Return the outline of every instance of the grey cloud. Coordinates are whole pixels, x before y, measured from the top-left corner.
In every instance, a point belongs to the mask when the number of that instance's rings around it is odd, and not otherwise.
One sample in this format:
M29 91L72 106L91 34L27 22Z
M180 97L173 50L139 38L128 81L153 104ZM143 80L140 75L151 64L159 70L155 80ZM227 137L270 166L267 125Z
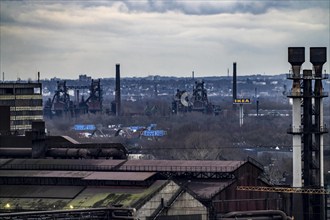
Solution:
M240 0L224 1L208 0L210 1L198 0L194 1L190 0L173 0L169 1L159 0L133 1L127 0L122 1L117 1L116 3L120 2L124 4L127 8L129 12L154 12L163 13L171 11L177 11L185 14L192 15L212 15L226 13L242 13L261 14L265 13L269 10L274 8L276 9L295 8L299 9L311 7L329 7L329 1L302 1L298 3L295 1L279 0L275 1L271 0L264 0L244 1Z

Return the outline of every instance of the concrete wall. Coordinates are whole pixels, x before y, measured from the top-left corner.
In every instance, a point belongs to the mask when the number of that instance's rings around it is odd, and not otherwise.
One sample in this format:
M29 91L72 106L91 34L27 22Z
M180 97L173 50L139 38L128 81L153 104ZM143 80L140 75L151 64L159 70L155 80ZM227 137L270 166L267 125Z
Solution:
M167 214L165 211L160 215L171 215L169 216L178 215L183 215L202 214L202 220L207 220L207 208L189 194L185 192L186 193L182 193L167 211ZM145 204L137 211L137 217L142 220L145 220L154 213L154 212L160 205L163 199L165 206L171 198L180 188L177 184L172 181L170 181L166 186L151 199Z

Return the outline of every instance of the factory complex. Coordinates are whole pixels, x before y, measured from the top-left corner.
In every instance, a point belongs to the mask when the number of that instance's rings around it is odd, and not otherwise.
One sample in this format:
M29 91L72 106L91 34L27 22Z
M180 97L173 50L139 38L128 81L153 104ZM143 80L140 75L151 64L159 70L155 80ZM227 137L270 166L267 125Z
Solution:
M69 85L64 81L58 81L54 95L43 106L42 87L41 82L0 83L0 219L79 219L116 219L165 220L278 219L300 219L304 220L319 219L329 219L327 195L324 173L324 135L329 132L324 122L324 98L328 97L328 93L324 91L323 80L328 79L328 75L323 73L323 64L327 62L326 47L311 47L309 55L313 70L300 68L305 61L305 47L288 47L288 61L292 67L292 72L287 75L287 79L292 80L292 89L284 94L292 100L292 121L287 131L292 137L292 163L293 179L290 185L276 186L266 178L267 174L262 164L249 156L244 160L188 160L130 159L130 152L123 143L95 142L82 143L68 136L47 134L44 116L52 120L70 119L86 114L98 114L119 117L127 113L123 107L120 74L120 65L116 64L116 71L114 95L115 100L109 100L106 105L100 79L88 81L89 85ZM203 81L195 80L191 95L189 88L177 89L170 103L170 114L178 116L192 113L217 117L222 114L222 107L211 102ZM249 96L237 96L236 62L233 66L232 94L231 101L234 111L239 110L239 126L243 126L244 111L243 106L252 102ZM153 124L146 128L136 127L140 134L146 136L165 136L166 130L151 130L157 126ZM96 130L95 125L76 125L77 130ZM156 113L155 108L142 114L149 116ZM122 127L116 132L115 137L124 132ZM74 101L69 94L69 89L74 91ZM80 94L83 90L88 90L84 97ZM154 96L158 98L158 91L156 87Z

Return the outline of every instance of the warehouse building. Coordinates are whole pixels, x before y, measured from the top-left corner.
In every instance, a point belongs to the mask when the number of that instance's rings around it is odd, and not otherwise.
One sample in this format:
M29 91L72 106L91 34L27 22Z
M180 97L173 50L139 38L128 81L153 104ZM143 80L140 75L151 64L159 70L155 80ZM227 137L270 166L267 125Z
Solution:
M113 207L134 208L138 219L194 219L198 220L219 219L226 213L234 211L261 210L281 210L286 211L285 199L281 197L279 193L253 192L242 192L235 189L237 185L256 185L267 186L267 182L261 179L262 168L252 160L246 161L180 161L173 160L169 161L163 160L104 160L86 159L82 160L64 159L0 159L0 211L25 211L85 209Z

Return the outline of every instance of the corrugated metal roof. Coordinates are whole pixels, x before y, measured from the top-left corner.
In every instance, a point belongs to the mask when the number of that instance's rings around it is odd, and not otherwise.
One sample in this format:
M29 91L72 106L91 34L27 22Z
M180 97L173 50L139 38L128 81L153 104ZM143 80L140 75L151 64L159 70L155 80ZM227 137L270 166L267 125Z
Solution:
M0 170L0 177L43 177L47 178L51 177L60 178L82 178L87 176L91 174L93 172L81 171L48 171L40 170L42 171L30 170L13 170L9 171L5 170Z
M120 168L120 170L137 171L177 171L200 172L231 172L235 170L240 166L246 162L244 161L228 161L194 160L129 160L123 164Z
M111 205L117 205L121 204L125 207L131 207L136 208L140 205L145 203L147 200L146 199L155 193L161 188L167 184L167 180L156 180L151 186L145 187L136 187L116 186L89 187L85 189L66 206L71 205L76 208L102 207L105 207Z
M124 181L143 181L151 177L157 173L155 172L94 172L89 175L83 178L83 179L88 180L105 180Z
M43 170L39 171L33 170L12 170L9 172L6 170L0 170L0 177L29 177L52 178L78 178L88 180L103 180L126 181L143 181L151 177L157 173L155 172L101 172L79 171L53 171Z
M3 165L2 168L15 169L32 169L55 170L87 170L94 171L110 170L116 167L116 169L123 171L160 172L164 171L175 172L233 172L247 161L232 161L198 160L123 160L116 160L86 159L82 160L62 159L15 159Z
M0 197L3 198L54 198L73 199L85 187L81 186L53 186L31 185L2 185L0 188Z

